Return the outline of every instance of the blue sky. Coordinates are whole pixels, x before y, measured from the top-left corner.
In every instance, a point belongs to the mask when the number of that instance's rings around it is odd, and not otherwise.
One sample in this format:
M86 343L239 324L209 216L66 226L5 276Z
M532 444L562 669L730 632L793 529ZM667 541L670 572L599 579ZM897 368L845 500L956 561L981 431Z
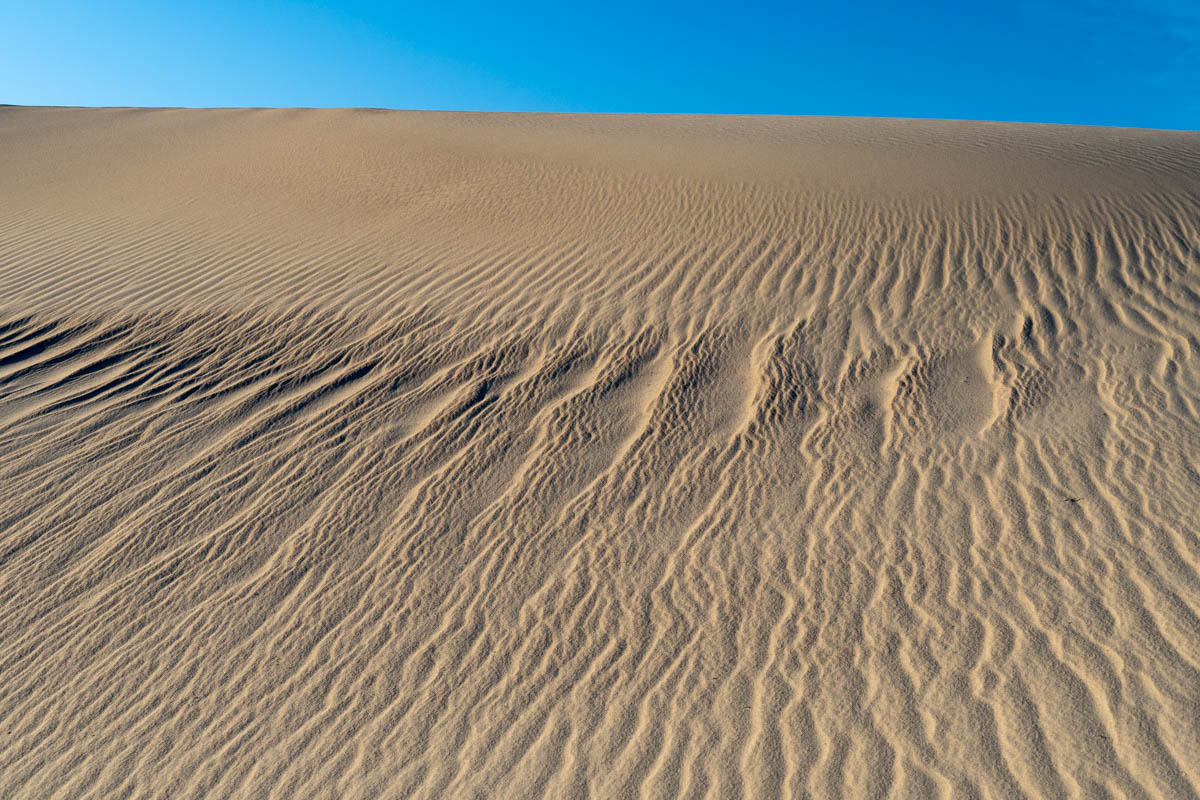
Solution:
M477 110L800 114L987 119L1200 129L1200 0L1049 0L778 3L528 2L457 3L301 2L37 0L0 0L0 102L19 104L177 106L359 106Z

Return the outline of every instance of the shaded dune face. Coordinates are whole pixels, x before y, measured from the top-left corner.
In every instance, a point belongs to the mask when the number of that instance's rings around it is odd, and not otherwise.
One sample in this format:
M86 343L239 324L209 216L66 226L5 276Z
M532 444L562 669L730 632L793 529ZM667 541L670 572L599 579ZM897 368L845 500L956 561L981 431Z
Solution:
M0 797L1194 797L1200 788L1200 201L1200 134L969 123L765 118L512 116L355 111L180 111L0 109L0 782Z

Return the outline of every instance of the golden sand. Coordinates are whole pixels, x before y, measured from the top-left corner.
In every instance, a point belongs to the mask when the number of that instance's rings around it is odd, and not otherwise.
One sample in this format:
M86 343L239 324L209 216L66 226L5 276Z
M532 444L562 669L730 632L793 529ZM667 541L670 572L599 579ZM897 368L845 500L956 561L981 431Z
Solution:
M1200 774L1200 134L981 123L791 118L581 116L270 110L89 110L2 108L0 128L0 798L46 798L1196 797Z

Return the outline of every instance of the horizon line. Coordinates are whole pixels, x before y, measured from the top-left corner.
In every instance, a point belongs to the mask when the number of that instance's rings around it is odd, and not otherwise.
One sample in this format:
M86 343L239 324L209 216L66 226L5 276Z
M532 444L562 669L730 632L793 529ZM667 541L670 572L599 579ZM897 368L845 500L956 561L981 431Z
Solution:
M1017 119L917 116L889 116L822 114L787 114L783 113L666 111L662 112L521 110L502 110L447 108L427 108L372 106L279 106L263 105L227 106L153 105L96 105L0 103L0 108L74 110L211 111L253 110L258 111L369 111L378 112L489 115L563 116L688 117L747 117L789 119L794 118L893 121L902 122L951 122L1031 126L1043 126L1185 133L1200 133L1200 128L1162 128L1109 124L1065 122Z

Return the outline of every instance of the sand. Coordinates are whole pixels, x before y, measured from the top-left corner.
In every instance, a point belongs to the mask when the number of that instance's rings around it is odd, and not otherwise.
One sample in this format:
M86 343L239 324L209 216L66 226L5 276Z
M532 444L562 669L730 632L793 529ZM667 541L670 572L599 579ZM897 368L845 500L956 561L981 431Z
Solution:
M1200 772L1200 134L987 123L799 118L494 115L378 111L2 109L0 124L0 797L16 798L1196 797Z

